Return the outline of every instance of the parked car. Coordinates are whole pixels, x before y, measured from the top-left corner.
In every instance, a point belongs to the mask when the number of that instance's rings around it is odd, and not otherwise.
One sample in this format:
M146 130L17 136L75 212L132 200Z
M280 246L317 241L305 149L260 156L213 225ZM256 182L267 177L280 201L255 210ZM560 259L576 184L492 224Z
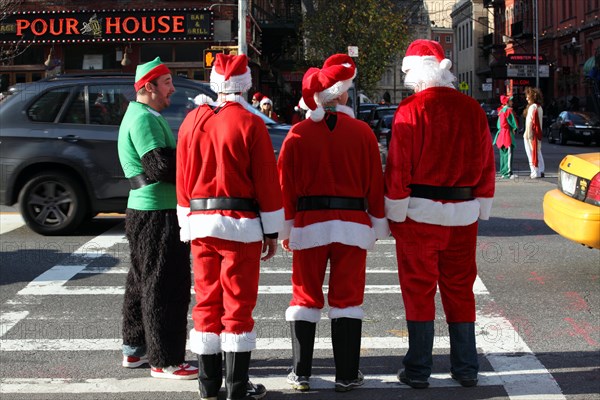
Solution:
M544 220L547 225L563 237L592 248L600 249L600 152L575 155L568 155L560 162L557 188L546 193L543 200L543 210Z
M2 203L10 206L18 202L19 209L26 223L33 231L45 235L67 234L75 230L83 221L103 212L123 212L126 207L129 185L120 166L117 150L118 128L129 102L135 99L134 74L64 75L26 84L18 84L10 88L8 96L0 102L0 119L2 126L0 133L0 198ZM175 134L187 113L195 107L194 98L201 93L217 98L207 84L175 76L173 81L176 91L171 97L171 105L162 112ZM290 126L278 124L257 111L266 123L276 152L278 152Z
M551 143L557 142L563 146L569 141L581 142L585 145L590 145L593 140L598 145L600 145L600 121L596 115L592 113L575 111L562 111L559 115L556 120L551 123L548 130L548 142Z
M376 128L381 118L386 115L394 115L399 105L379 105L371 110L369 114L365 120L375 132L375 128ZM376 138L379 140L379 137Z
M376 108L379 104L371 103L361 103L358 105L358 109L357 118L363 121L366 121L370 114L372 109Z
M382 138L385 138L386 147L389 148L390 138L391 140L392 127L394 116L394 114L386 114L381 117L378 121L376 125L373 129L378 141L381 141Z

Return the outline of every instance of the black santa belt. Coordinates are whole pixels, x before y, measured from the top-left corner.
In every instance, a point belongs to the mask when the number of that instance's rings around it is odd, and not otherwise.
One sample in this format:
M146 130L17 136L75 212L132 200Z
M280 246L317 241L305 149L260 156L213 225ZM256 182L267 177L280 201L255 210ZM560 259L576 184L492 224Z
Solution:
M220 210L251 211L258 213L259 210L258 205L255 199L247 198L223 197L216 197L212 198L196 198L190 200L190 211Z
M356 210L365 211L367 207L367 203L365 198L346 197L328 196L305 196L298 199L296 210L298 211L319 210L331 209L344 210Z
M466 201L472 200L474 199L472 187L456 187L436 186L413 184L409 185L411 191L411 197L415 197L436 200L443 200Z

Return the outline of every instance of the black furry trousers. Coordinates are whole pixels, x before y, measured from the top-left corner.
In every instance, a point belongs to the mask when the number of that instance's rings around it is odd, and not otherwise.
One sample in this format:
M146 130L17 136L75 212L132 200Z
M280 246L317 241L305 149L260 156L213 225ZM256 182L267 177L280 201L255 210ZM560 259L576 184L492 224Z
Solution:
M181 364L185 358L185 347L187 335L187 317L191 294L190 247L179 240L179 227L175 210L145 211L127 209L125 229L130 248L131 258L131 267L127 276L123 306L123 344L134 347L146 347L149 363L156 367L164 367Z

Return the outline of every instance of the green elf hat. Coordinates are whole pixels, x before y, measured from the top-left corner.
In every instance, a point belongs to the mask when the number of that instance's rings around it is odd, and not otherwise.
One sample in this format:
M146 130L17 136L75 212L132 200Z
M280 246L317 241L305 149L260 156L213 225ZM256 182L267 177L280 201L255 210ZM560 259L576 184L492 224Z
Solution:
M155 59L149 62L142 64L138 65L136 69L135 82L134 87L136 92L140 90L146 83L151 81L163 75L172 73L167 66L161 62L160 57L156 57Z

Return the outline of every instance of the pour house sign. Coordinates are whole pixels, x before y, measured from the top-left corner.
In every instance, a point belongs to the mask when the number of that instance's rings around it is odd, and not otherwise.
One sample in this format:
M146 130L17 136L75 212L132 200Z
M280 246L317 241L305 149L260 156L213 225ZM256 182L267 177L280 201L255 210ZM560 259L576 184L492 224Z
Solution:
M100 42L179 40L211 40L213 36L213 12L206 9L138 9L136 10L102 10L80 11L54 11L26 12L0 15L0 43L14 43L18 42L33 43L71 43Z

